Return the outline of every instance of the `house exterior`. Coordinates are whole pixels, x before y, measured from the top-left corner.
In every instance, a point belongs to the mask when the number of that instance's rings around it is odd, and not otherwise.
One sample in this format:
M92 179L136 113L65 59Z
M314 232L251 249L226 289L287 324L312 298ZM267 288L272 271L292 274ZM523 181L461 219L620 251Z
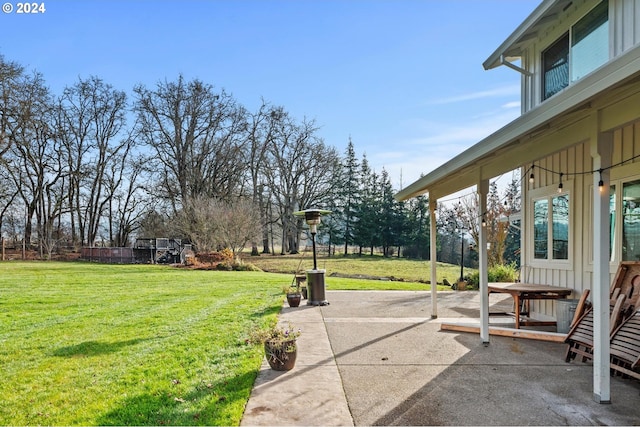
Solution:
M428 192L433 216L438 199L476 185L481 211L485 209L490 179L517 168L522 171L521 281L560 286L574 290L571 298L578 298L585 289L590 289L595 315L594 399L601 402L609 402L609 285L621 260L640 260L640 0L544 0L483 63L486 70L505 65L521 75L521 116L467 150L400 191L395 197L401 201ZM488 342L488 297L486 293L486 253L480 250L481 300L481 340ZM533 307L534 316L543 319L556 318L556 303L542 300ZM478 248L486 248L486 237L481 230ZM433 317L437 316L437 304L434 297ZM432 259L436 258L435 245L432 241ZM436 276L432 270L432 284Z

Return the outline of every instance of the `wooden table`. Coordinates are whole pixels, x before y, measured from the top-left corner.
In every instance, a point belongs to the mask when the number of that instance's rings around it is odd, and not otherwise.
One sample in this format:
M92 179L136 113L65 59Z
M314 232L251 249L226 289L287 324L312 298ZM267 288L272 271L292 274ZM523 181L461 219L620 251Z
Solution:
M521 320L522 315L529 315L529 300L544 300L565 299L572 291L572 289L548 285L521 283L489 283L488 286L489 293L508 293L514 298L514 308L515 326L518 330L521 325L557 325L556 321L543 321Z

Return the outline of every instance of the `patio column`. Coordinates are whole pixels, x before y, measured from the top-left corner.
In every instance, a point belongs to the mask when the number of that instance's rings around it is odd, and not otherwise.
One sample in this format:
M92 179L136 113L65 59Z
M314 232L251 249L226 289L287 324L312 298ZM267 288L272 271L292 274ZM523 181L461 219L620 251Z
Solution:
M437 262L437 229L436 218L437 200L429 196L430 227L430 255L431 275L430 279L431 285L431 291L432 311L431 318L436 320L437 316Z
M594 172L593 179L593 275L591 292L594 312L594 337L593 378L594 400L599 403L610 403L610 314L610 275L609 268L610 256L609 251L610 243L610 217L609 211L610 177L609 168L600 172ZM601 133L597 132L591 143L591 155L593 159L593 169L597 171L601 169L610 167L613 138L612 133ZM602 179L603 187L598 186Z
M489 192L489 180L481 180L477 186L478 190L480 216L477 218L479 233L478 251L479 257L479 281L480 303L480 320L481 324L480 331L480 335L481 341L485 344L489 344L489 305L488 282L488 259L487 244L486 227L482 227L483 218L487 208L487 196Z

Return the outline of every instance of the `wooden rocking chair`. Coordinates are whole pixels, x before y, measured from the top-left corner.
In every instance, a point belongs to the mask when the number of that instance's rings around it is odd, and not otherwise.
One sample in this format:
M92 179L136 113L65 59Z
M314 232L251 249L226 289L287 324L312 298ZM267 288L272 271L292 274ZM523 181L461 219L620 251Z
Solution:
M611 369L615 372L624 375L640 379L640 372L637 371L640 367L640 311L635 311L633 315L624 321L614 332L611 338Z
M633 314L640 304L640 262L632 261L625 261L620 263L610 289L610 336L614 336L614 331L621 325L624 320ZM589 309L578 319L578 308L571 328L565 341L568 345L564 360L568 362L578 355L582 355L583 362L593 358L593 310Z
M593 358L593 335L594 327L593 308L589 308L575 324L571 328L565 341L568 345L565 355L565 362L569 362L578 355L582 355L582 361L584 362ZM610 334L615 330L622 320L623 307L626 300L626 295L618 295L612 302L610 306Z

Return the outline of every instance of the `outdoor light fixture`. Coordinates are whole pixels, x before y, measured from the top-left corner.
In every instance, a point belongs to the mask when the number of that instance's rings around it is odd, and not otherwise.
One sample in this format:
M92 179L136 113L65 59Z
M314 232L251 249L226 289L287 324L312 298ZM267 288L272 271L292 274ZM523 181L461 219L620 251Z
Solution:
M562 178L564 174L562 173L560 173L560 181L557 192L562 194L563 188Z
M598 185L601 192L603 191L604 183L603 179L602 178L602 169L600 169L598 170L599 174L599 178L600 177Z
M317 232L317 227L321 222L321 216L332 213L328 210L316 209L307 209L301 211L293 212L294 216L305 218L305 222L309 225L309 230L311 235L313 254L313 270L307 272L307 281L309 289L308 305L327 305L329 304L325 297L324 270L317 270L317 257L315 239Z

